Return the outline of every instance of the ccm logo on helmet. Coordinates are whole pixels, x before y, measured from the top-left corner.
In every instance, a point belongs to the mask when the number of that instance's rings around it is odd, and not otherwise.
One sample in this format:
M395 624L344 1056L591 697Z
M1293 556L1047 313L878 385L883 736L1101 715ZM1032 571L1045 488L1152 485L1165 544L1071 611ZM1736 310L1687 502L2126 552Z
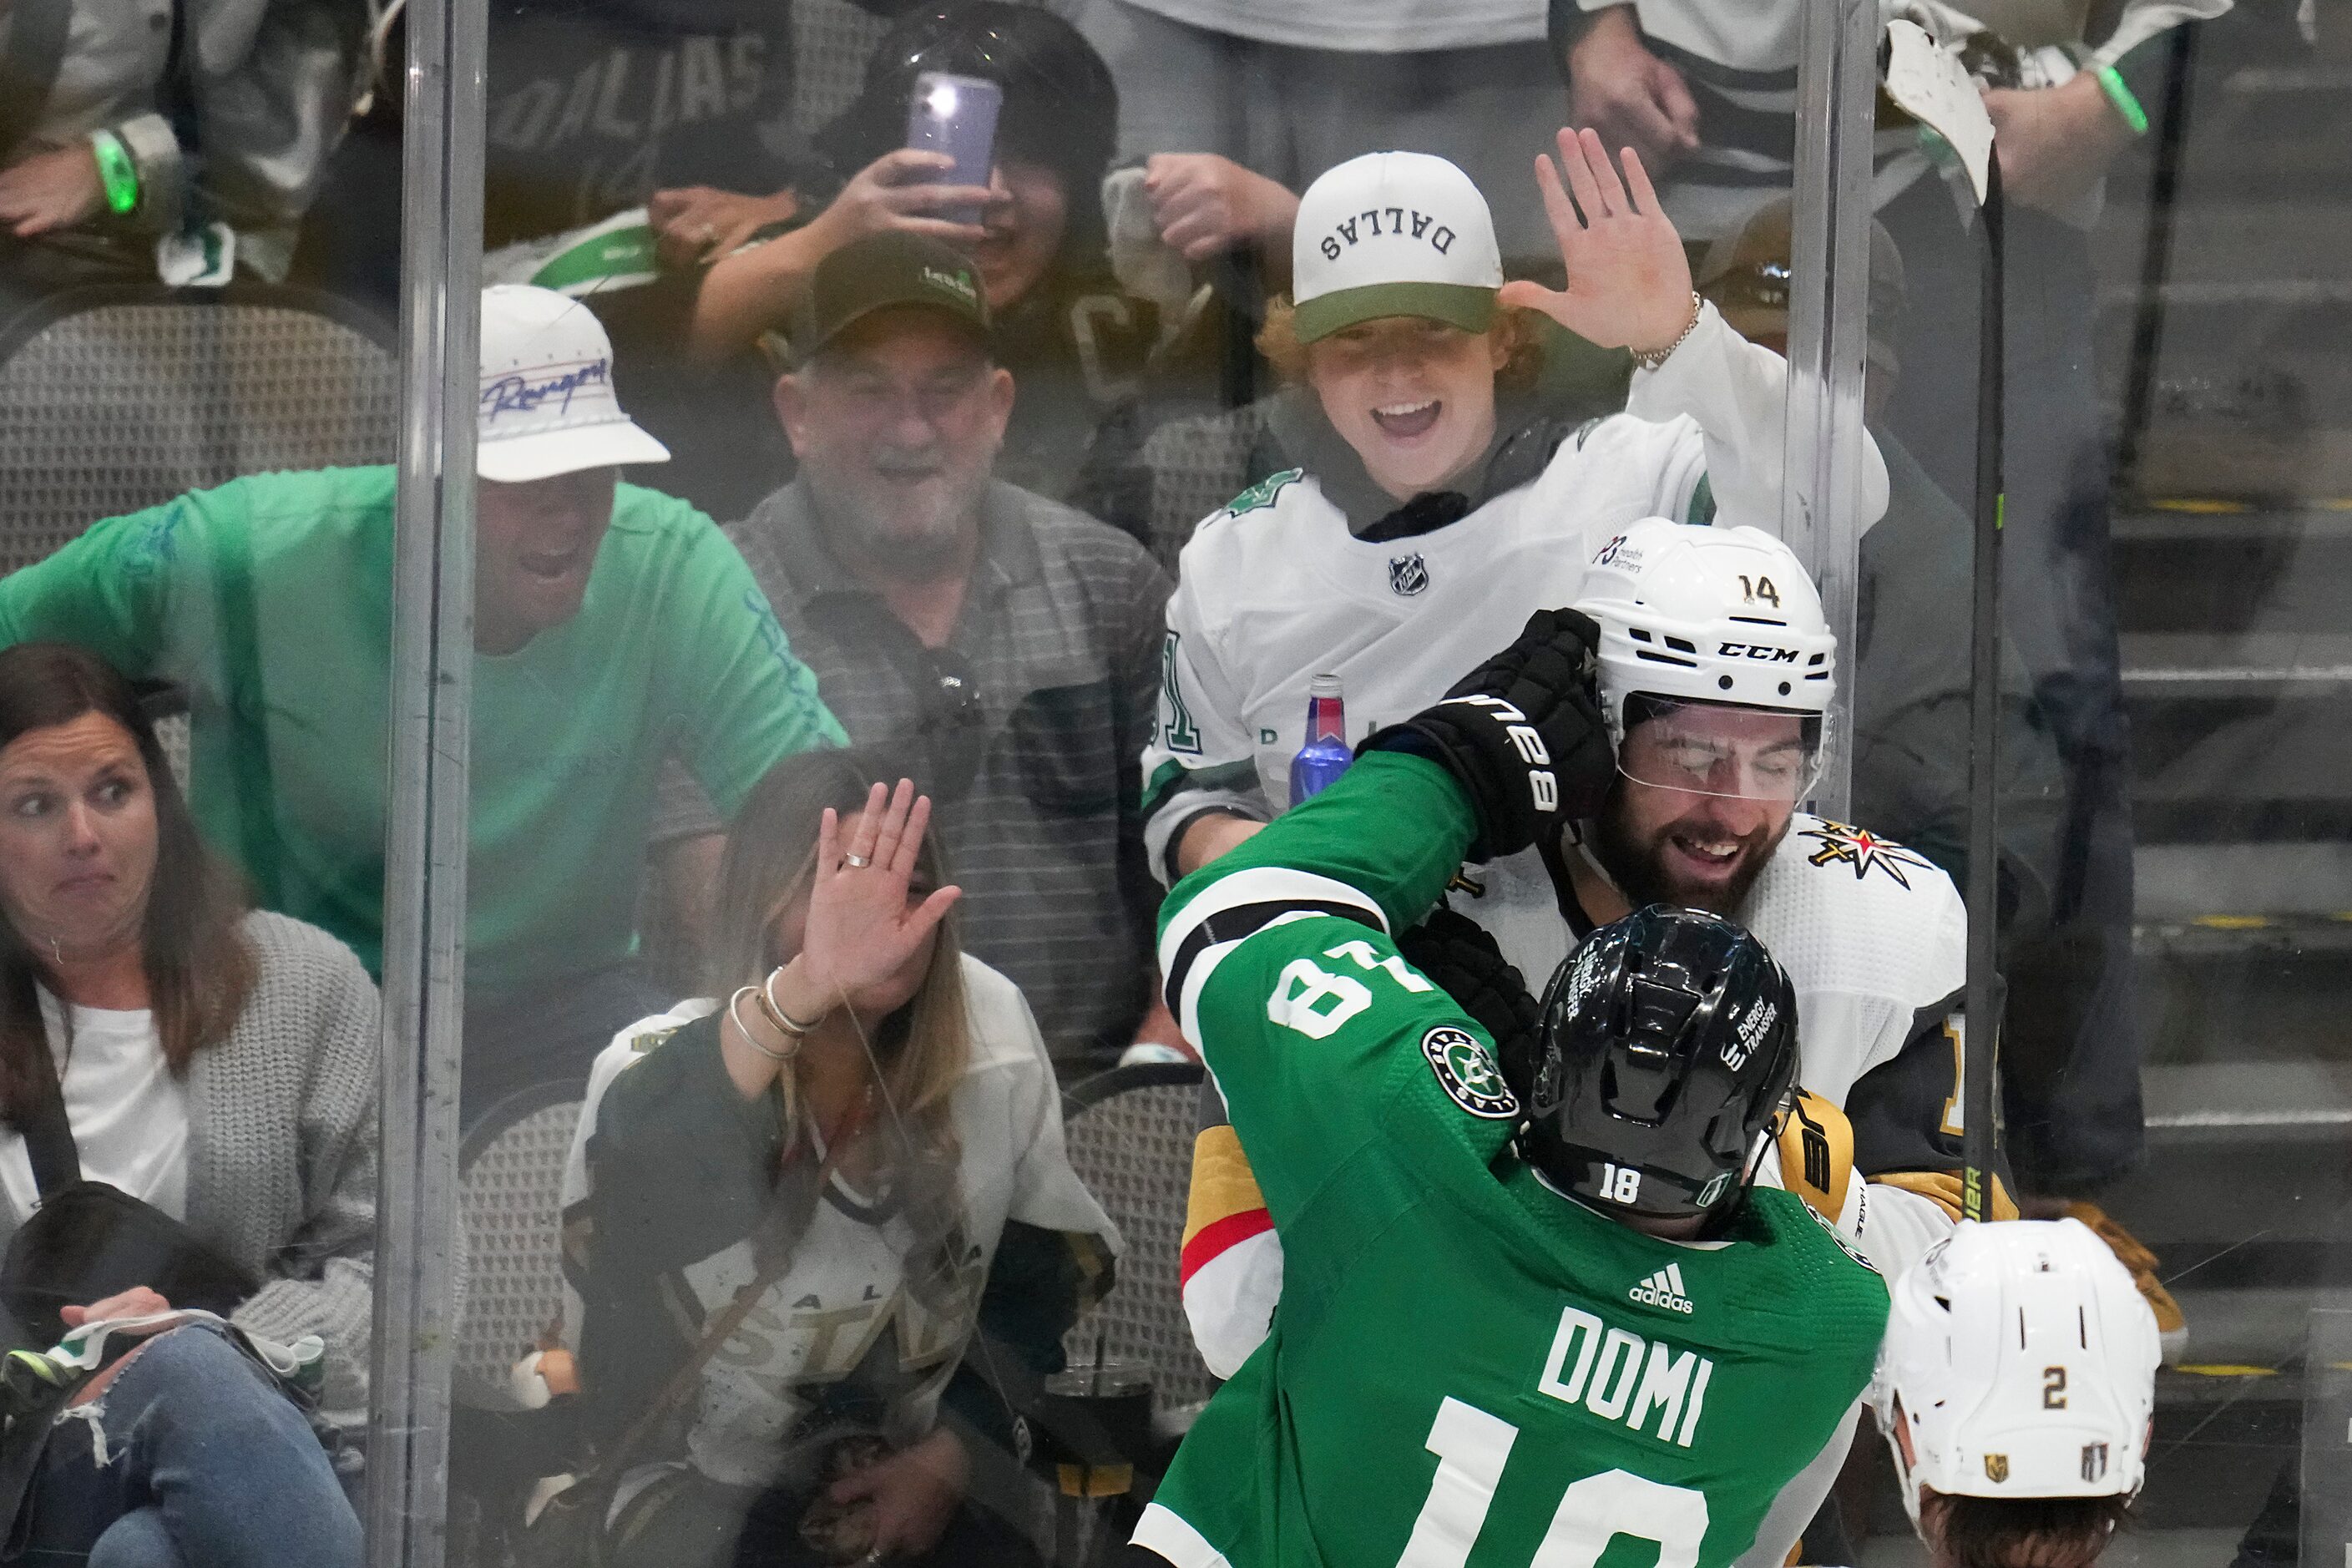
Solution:
M1796 663L1800 656L1796 650L1774 647L1769 646L1730 642L1724 642L1719 647L1718 657L1738 658L1779 663Z
M1505 725L1506 736L1523 761L1529 765L1528 778L1535 810L1547 813L1557 811L1559 799L1556 775L1550 771L1549 752L1538 733L1527 722L1525 714L1509 702L1486 694L1473 694L1459 700L1488 710L1491 717Z

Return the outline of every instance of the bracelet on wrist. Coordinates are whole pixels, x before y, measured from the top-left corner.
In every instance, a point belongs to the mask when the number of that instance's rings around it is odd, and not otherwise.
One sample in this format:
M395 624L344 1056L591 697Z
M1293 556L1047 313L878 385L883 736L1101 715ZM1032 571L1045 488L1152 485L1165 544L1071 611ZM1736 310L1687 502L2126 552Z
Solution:
M1694 289L1690 296L1691 309L1689 317L1682 330L1671 342L1660 350L1634 353L1632 357L1637 368L1647 371L1654 371L1661 367L1697 328L1703 314L1703 300Z
M805 1022L791 1017L774 998L772 989L775 980L783 972L781 966L770 973L758 990L758 1000L762 1012L780 1031L792 1036L803 1037L814 1030L823 1021L822 1017Z
M2114 107L2136 136L2146 134L2149 122L2146 111L2114 65L2105 65L2096 69L2096 79Z
M777 1063L790 1063L799 1053L801 1040L799 1036L787 1036L791 1042L789 1048L780 1051L762 1045L740 1013L740 1003L747 994L757 996L761 991L759 987L745 984L731 994L728 1005L728 1016L747 1046L763 1058Z
M90 132L89 139L109 210L117 215L126 215L136 209L141 193L136 163L120 137L111 131L102 129Z

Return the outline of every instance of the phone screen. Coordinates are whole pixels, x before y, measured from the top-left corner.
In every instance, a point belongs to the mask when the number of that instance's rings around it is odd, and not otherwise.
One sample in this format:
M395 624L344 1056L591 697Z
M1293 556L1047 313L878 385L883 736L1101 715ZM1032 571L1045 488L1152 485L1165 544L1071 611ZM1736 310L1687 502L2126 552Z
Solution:
M955 159L954 167L938 177L939 184L987 185L993 162L993 142L1003 98L1002 87L988 79L940 72L925 72L917 77L909 107L906 144L908 148L941 152ZM940 209L941 217L977 224L981 215L976 205Z

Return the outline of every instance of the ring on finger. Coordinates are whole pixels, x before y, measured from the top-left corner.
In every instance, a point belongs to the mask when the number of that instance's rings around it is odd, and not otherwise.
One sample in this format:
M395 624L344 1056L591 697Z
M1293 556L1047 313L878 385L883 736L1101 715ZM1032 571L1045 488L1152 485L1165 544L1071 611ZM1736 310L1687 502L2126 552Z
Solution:
M851 851L845 856L845 864L851 868L866 868L873 864L872 858Z

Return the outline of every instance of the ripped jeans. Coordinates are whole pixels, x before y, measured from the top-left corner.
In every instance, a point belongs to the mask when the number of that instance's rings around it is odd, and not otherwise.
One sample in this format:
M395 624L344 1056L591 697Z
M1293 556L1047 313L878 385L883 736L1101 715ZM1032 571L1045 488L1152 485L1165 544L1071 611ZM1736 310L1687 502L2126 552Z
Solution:
M299 1411L252 1362L212 1327L190 1324L161 1334L145 1343L97 1400L58 1415L4 1560L35 1568L86 1563L91 1568L358 1568L362 1557L362 1528L320 1443Z

